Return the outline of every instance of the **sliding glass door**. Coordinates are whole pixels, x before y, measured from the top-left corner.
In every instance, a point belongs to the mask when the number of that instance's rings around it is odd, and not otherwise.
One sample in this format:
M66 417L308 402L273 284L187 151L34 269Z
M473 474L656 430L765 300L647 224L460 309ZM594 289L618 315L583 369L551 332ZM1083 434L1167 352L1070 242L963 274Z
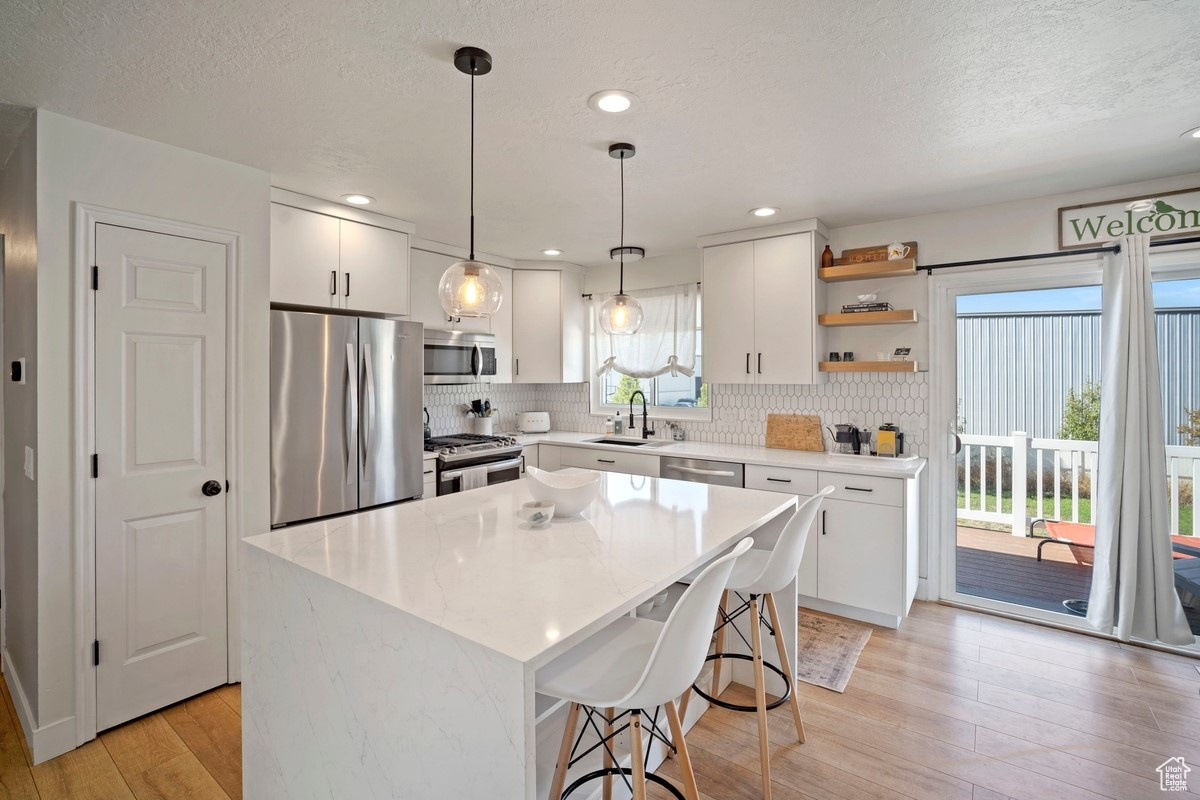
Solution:
M1012 267L937 277L932 291L935 370L943 376L934 405L934 430L942 429L943 446L931 463L933 521L939 542L931 559L939 596L952 601L1081 628L1091 586L1096 514L1106 500L1093 490L1102 441L1099 434L1101 373L1101 261L1065 261L1036 267ZM1196 517L1195 488L1200 481L1200 267L1179 252L1152 256L1169 479L1170 526L1160 534L1172 537L1178 588L1194 632L1200 633L1200 522Z

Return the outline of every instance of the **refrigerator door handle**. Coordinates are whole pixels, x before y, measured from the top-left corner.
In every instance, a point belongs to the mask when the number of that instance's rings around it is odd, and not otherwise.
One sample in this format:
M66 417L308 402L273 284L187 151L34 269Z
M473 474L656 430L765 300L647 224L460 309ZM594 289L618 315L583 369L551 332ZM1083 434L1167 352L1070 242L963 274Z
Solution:
M346 343L346 376L344 420L344 428L346 452L346 481L347 485L355 484L357 477L357 471L355 467L355 452L353 446L356 440L358 415L357 401L358 395L356 383L356 346L352 343Z
M376 395L373 362L370 343L363 343L363 356L365 383L363 402L364 412L362 425L363 429L362 458L363 470L362 479L367 482L371 482L372 440L376 425Z

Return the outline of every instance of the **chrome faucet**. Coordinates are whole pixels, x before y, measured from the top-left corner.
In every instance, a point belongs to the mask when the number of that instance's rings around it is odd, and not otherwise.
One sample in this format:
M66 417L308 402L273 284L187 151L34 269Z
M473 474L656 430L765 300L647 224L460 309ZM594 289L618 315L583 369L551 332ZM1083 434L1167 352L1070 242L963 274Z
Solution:
M655 430L648 428L648 416L646 399L644 393L640 390L636 390L631 394L630 401L629 428L634 428L635 421L633 407L634 397L641 396L642 404L642 438L646 439L655 434Z

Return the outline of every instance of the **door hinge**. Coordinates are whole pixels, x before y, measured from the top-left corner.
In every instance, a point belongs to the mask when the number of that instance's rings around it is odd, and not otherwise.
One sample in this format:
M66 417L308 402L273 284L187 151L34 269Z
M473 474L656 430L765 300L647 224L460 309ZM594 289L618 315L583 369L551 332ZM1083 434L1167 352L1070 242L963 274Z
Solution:
M97 265L93 265L91 274L92 288L93 292L98 290L99 276L99 269Z
M91 459L91 477L94 479L98 478L98 454L92 454Z
M98 640L94 640L92 649L93 663L94 666L98 666L100 662L100 643Z

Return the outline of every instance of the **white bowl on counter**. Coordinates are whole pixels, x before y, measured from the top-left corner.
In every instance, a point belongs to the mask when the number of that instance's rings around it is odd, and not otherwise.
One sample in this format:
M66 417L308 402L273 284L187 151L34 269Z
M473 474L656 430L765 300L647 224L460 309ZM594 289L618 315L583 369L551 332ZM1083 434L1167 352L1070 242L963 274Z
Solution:
M529 480L530 491L535 500L553 503L555 508L554 514L558 517L573 517L579 515L596 497L599 492L602 476L599 472L588 470L570 470L558 472L550 472L534 467L526 467L526 475Z

